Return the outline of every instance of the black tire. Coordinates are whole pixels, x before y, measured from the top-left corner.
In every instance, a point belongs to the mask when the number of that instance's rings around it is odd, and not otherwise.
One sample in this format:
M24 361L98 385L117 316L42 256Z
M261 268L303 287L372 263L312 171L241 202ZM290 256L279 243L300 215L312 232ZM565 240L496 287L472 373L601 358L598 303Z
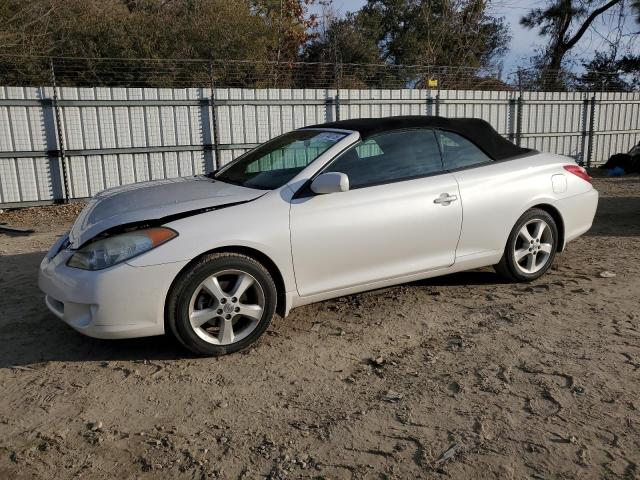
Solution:
M556 223L551 215L545 211L540 209L535 208L527 211L521 216L515 224L508 238L503 255L499 263L493 267L497 273L509 281L516 282L530 282L540 277L546 272L553 262L557 250L558 238L558 229ZM545 261L541 268L533 273L528 273L523 270L516 261L515 256L516 249L523 239L519 237L519 233L524 226L536 220L541 220L547 224L551 240L547 235L545 243L551 243L551 251Z
M174 335L186 348L199 355L210 356L218 356L242 350L256 341L265 332L273 317L276 309L277 299L276 287L271 276L265 267L254 259L244 255L224 252L206 255L193 265L176 280L168 296L167 305L167 322ZM236 342L225 345L217 345L204 340L195 331L189 319L189 311L192 297L203 282L214 274L229 270L233 270L247 273L258 283L264 295L264 305L261 316L256 326L247 336Z

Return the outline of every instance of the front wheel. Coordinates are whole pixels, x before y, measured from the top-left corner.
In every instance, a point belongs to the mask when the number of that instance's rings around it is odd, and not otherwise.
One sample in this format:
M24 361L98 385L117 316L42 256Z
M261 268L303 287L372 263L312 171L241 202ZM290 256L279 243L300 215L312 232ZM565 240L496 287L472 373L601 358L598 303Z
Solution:
M522 282L529 282L542 276L551 265L557 251L558 231L555 221L546 211L539 209L531 209L526 212L518 219L509 236L502 259L494 268L502 276L511 281Z
M277 297L275 284L269 273L259 262L247 256L233 253L217 253L205 257L194 265L177 280L169 295L167 309L169 326L178 340L192 352L202 355L221 355L241 350L256 341L268 326L275 312Z

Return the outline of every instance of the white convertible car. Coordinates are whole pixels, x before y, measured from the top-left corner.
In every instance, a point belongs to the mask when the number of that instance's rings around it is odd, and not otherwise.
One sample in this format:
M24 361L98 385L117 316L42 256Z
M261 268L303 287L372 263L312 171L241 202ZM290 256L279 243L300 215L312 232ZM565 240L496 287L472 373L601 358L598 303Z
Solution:
M253 343L265 330L276 312L285 317L293 307L353 293L479 267L494 266L498 273L513 281L530 281L541 276L550 266L557 251L591 227L599 197L585 171L570 158L521 148L505 140L483 120L415 116L340 121L293 130L265 143L210 175L150 182L105 190L90 201L66 236L61 237L42 261L39 279L49 309L80 333L99 338L122 338L160 335L170 330L180 342L197 354L218 355L236 351Z

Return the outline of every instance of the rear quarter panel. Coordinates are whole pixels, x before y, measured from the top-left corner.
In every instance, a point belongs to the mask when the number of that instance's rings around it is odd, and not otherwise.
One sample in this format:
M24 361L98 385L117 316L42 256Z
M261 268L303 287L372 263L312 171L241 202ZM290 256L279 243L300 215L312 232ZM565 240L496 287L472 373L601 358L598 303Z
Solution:
M463 224L456 252L456 260L473 255L495 255L499 261L510 232L518 218L527 210L535 205L546 204L553 206L562 214L560 200L592 190L592 185L564 171L563 166L574 162L570 159L552 154L537 153L519 158L453 172L459 184L463 211ZM552 175L563 175L567 181L567 189L563 192L554 192L552 180Z

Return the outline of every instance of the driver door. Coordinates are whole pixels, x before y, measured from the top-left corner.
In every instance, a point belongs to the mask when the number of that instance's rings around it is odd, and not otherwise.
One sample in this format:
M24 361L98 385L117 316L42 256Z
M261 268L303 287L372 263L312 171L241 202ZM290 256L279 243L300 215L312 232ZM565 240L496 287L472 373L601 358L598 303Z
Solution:
M460 233L462 221L462 210L457 183L453 175L444 172L434 132L428 129L411 129L378 135L350 148L325 168L323 172L343 172L349 177L350 189L345 192L317 195L312 194L291 200L290 217L292 254L298 293L304 297L447 267L454 263L456 246ZM442 202L443 194L452 201Z

